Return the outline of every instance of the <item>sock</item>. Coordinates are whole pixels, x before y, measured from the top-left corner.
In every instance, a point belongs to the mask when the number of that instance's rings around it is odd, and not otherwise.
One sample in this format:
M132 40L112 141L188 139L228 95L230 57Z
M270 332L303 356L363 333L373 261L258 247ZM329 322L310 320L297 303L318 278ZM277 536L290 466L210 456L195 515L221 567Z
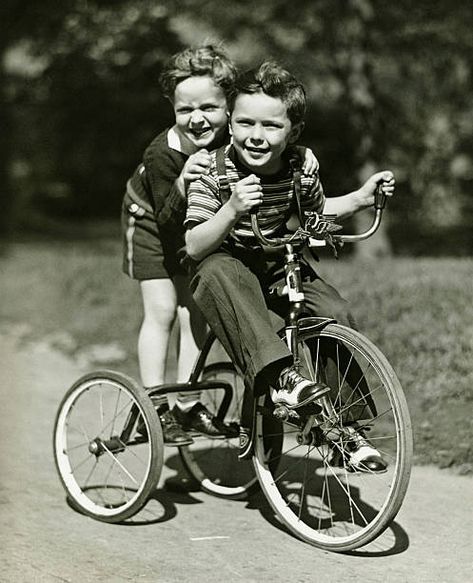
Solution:
M178 393L176 404L182 412L188 412L194 405L198 403L200 399L201 394L200 390L195 392L188 392Z
M165 405L169 408L167 395L162 395L156 394L151 397L152 399L153 405L157 408L163 407ZM150 387L145 387L145 391L148 392L152 391L153 389L157 388L157 386L154 386Z

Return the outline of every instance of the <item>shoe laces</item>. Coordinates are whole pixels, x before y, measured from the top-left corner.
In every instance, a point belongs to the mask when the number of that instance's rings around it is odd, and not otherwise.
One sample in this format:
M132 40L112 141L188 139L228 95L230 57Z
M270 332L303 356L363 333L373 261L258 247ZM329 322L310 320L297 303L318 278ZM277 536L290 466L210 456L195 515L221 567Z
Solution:
M212 421L213 417L213 416L208 409L204 406L197 411L197 413L198 417L203 420L208 420Z
M292 393L297 387L299 383L303 382L305 379L296 371L294 367L288 367L282 371L279 378L280 386L281 388L286 390L288 393Z
M350 433L350 437L348 441L349 445L352 450L357 450L364 446L372 447L364 436L361 430L357 430L353 429Z
M168 427L168 428L178 426L178 424L174 416L170 410L169 409L160 413L159 414L159 415L162 425Z

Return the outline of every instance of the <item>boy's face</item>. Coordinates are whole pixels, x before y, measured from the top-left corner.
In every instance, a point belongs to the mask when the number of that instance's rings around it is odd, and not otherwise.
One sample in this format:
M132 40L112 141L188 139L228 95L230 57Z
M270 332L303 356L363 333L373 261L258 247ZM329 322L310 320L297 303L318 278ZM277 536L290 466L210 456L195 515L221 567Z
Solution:
M281 99L268 96L262 92L252 94L239 94L236 98L231 116L230 131L233 137L233 144L239 158L248 168L259 174L273 174L279 171L282 165L281 157L288 144L296 140L300 134L301 125L293 126L287 114L287 108Z
M177 128L180 133L196 150L213 147L213 142L217 142L222 139L228 124L228 111L226 98L222 89L209 76L195 76L184 80L178 84L175 90L173 104Z

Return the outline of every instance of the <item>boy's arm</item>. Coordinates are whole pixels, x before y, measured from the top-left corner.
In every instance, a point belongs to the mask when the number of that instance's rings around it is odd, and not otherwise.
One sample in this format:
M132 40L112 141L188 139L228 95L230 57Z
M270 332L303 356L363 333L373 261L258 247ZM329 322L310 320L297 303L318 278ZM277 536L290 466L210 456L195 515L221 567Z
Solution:
M185 215L186 201L176 184L185 161L184 156L180 153L168 149L162 142L161 135L146 149L143 159L146 170L146 174L154 207L156 219L163 225L178 212L181 216L181 223Z
M314 175L319 169L319 163L315 155L311 149L307 147L298 145L293 147L298 155L302 165L301 168L302 173L307 176Z
M231 230L238 220L238 216L227 203L210 219L202 223L190 227L185 236L187 253L194 260L199 261L219 248Z
M199 261L219 248L242 214L249 212L252 208L260 204L262 199L262 190L259 179L254 175L249 175L236 184L228 201L219 207L213 215L206 219L201 220L197 218L199 214L198 208L204 198L215 201L216 197L212 195L211 191L201 179L193 183L189 189L189 202L187 218L186 246L188 255L193 259Z
M184 219L187 205L186 191L190 183L199 178L208 171L210 164L210 157L207 150L203 150L191 155L185 163L179 175L176 179L170 186L167 192L164 189L164 199L161 207L156 213L156 220L159 226L169 227L173 225L181 226Z
M326 214L335 214L339 220L346 219L361 210L365 209L374 205L374 197L377 187L380 185L383 191L386 196L392 196L394 192L395 180L391 171L383 171L374 174L357 190L345 195L326 199L323 211Z
M185 216L186 202L185 196L181 192L180 188L177 186L176 182L172 183L166 195L165 191L161 190L161 194L165 195L160 197L161 207L155 212L156 221L159 226L166 226L169 228L173 223L177 224L182 223L183 216Z

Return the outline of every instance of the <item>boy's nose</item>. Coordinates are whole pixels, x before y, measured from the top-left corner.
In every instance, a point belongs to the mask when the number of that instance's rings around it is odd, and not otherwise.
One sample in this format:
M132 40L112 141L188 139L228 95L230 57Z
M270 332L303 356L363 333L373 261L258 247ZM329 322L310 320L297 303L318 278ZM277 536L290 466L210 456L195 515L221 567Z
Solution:
M202 112L199 110L195 110L191 112L190 122L195 125L204 122Z
M262 128L258 126L254 126L251 131L250 138L253 142L261 143L264 139Z

